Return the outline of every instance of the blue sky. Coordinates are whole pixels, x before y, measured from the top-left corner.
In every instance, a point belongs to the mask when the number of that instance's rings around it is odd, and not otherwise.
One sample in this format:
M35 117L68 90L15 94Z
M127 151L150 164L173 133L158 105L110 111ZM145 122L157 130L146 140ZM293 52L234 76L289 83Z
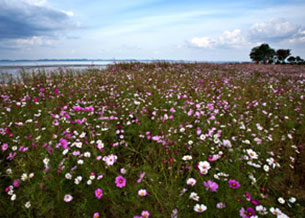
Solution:
M28 59L59 58L146 59L164 59L210 61L249 61L249 53L252 48L262 43L268 43L273 49L288 48L292 49L292 55L305 57L305 0L292 0L288 1L280 0L259 0L255 1L241 0L226 1L222 0L205 1L201 0L190 0L186 1L178 0L101 0L0 0L0 59Z

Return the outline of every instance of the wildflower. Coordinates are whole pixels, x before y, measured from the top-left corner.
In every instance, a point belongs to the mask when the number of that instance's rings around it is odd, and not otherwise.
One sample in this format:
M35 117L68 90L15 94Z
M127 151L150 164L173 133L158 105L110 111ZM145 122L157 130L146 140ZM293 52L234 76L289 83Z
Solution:
M120 170L121 174L125 174L126 173L126 169L125 168L121 168Z
M281 210L277 208L272 207L271 206L270 211L273 215L279 216L283 213L282 212Z
M103 195L103 193L102 189L99 188L95 190L95 194L96 198L100 199Z
M285 201L281 196L280 198L279 196L278 201L280 204L284 204L285 202Z
M245 213L247 217L247 218L251 218L251 217L255 216L255 210L252 208L251 207L247 208L247 210L245 212Z
M50 158L45 158L44 157L43 162L45 165L46 166L47 166L50 160L48 159Z
M197 193L193 192L191 193L189 198L195 200L195 201L199 201L199 197Z
M138 195L142 196L146 196L147 195L147 191L145 189L141 189L138 191Z
M145 218L148 218L150 215L149 211L145 210L144 209L141 213L141 216Z
M26 208L30 208L31 206L31 204L29 200L28 202L26 202L25 206Z
M17 179L13 182L13 186L15 187L19 187L20 183L20 181L21 180Z
M72 179L72 175L70 173L66 173L65 176L66 179L71 180Z
M216 204L216 206L218 209L222 209L226 207L225 203L221 202L220 202Z
M13 194L11 197L11 201L14 201L16 198L16 194Z
M249 201L251 200L251 196L249 192L246 192L245 195L246 200Z
M117 156L112 154L109 155L104 157L103 160L105 162L107 166L111 166L116 162L117 158Z
M66 194L64 197L64 201L66 202L70 202L74 199L73 198L70 194Z
M205 161L201 162L203 161L199 162L198 167L200 171L201 174L207 174L209 169L211 168L209 162Z
M210 180L207 181L209 182L205 182L203 183L207 190L209 190L209 189L213 192L217 192L218 186L218 184L217 183Z
M269 167L268 165L264 165L263 168L265 172L268 172L270 168Z
M206 138L207 137L203 134L201 134L199 138L201 138L199 139L204 141Z
M24 181L26 181L28 177L29 176L25 173L24 172L21 176L21 180Z
M84 155L85 157L90 158L91 157L91 153L89 152L85 152Z
M188 160L192 160L192 156L190 155L186 155L182 157L182 160L187 161Z
M120 188L122 188L126 186L126 179L124 177L120 176L118 176L117 178L116 176L115 182L116 186Z
M140 174L140 177L137 181L137 183L140 183L144 177L145 176L145 172L144 172Z
M187 185L194 186L196 183L196 179L192 178L187 179L187 183L186 181Z
M234 189L238 189L236 188L240 187L240 185L238 181L234 180L229 180L228 182L230 186L230 188Z
M266 208L261 205L257 205L259 206L256 206L256 211L257 211L262 215L266 215L268 213Z
M248 154L251 159L257 159L258 157L257 153L251 149L248 149L246 150Z
M207 208L204 204L199 205L201 204L196 204L194 207L194 211L200 213L204 212Z
M87 182L87 185L91 185L92 184L92 180L89 179Z
M99 218L100 216L101 215L97 212L93 214L93 218Z
M295 203L296 202L296 198L295 197L291 197L289 200L290 203Z

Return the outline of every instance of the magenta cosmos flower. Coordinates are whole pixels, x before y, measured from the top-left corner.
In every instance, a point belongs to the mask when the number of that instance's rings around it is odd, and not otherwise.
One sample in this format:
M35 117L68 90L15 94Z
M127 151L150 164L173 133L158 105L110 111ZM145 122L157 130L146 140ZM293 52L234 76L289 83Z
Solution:
M103 196L103 192L102 189L99 188L95 190L95 196L99 199Z
M228 182L230 186L230 188L234 189L238 189L236 188L240 187L240 185L238 181L234 180L229 180Z
M101 215L97 212L93 214L93 218L99 218L100 216Z
M207 181L209 182L205 182L203 183L207 190L211 190L213 192L217 192L218 186L218 184L217 183L210 180Z
M121 176L117 176L115 180L115 183L117 187L122 188L126 186L126 179L120 175Z

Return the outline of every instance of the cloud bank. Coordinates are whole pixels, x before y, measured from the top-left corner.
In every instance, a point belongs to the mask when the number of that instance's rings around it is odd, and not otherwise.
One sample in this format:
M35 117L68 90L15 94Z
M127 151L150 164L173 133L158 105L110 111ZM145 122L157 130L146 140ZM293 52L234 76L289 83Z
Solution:
M196 37L192 38L189 42L193 47L202 48L217 48L221 47L234 48L239 48L256 45L258 43L266 42L269 43L287 42L290 43L305 43L305 28L299 25L290 22L282 18L276 18L278 19L273 19L263 22L259 22L254 24L247 30L246 34L239 29L236 29L232 31L224 31L222 35L214 38L204 36L202 37Z
M58 31L60 31L71 28L75 28L76 24L72 20L73 13L68 11L64 11L48 7L45 0L0 0L0 39L23 39L36 37L43 36L51 36Z

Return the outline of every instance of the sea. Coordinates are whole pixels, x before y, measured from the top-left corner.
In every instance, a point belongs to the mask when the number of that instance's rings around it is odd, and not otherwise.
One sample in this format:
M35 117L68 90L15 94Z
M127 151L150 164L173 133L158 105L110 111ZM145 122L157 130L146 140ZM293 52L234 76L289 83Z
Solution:
M25 60L27 61L0 61L0 73L10 74L14 76L18 75L20 71L30 72L43 71L49 72L51 71L55 71L59 69L85 70L90 69L104 69L107 65L116 63L120 62L124 62L122 61L111 60L99 61L92 61L88 60L84 61L62 61L58 60L54 61L29 61Z

